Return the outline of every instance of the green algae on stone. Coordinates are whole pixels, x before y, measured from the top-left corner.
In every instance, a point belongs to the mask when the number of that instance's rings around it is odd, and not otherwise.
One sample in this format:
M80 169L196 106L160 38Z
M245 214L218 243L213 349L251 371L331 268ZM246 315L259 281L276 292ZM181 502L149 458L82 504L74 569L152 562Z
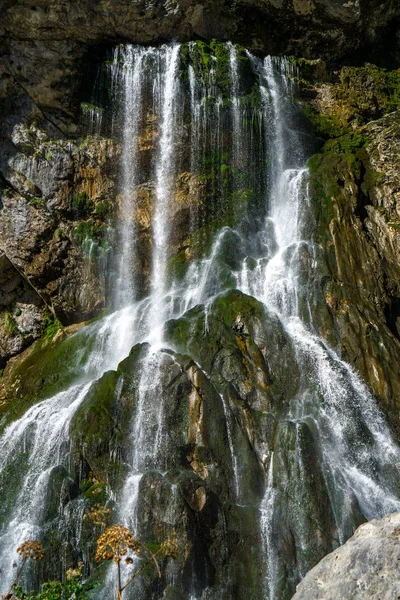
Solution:
M72 452L77 453L84 459L97 479L113 486L121 479L121 459L124 453L125 443L133 407L128 404L118 392L117 386L120 381L120 375L115 371L108 371L100 379L92 384L83 401L74 415L70 427L70 436L72 443ZM86 497L95 499L96 492L90 487L85 493Z
M46 336L38 340L22 354L8 363L3 377L1 381L0 396L0 414L2 418L1 427L3 428L12 421L22 416L26 410L33 405L62 391L80 380L84 375L84 367L93 349L96 339L95 325L75 332L71 335L63 334L52 339Z
M166 326L166 336L176 350L190 354L216 381L221 380L221 368L227 371L228 380L248 399L255 394L252 402L258 402L257 397L263 397L267 407L271 402L271 393L277 401L277 406L282 401L287 402L297 387L297 368L292 345L289 338L285 335L278 318L268 313L265 307L255 299L236 290L232 290L217 297L207 309L207 313L200 307L191 310L178 320L168 322ZM286 369L292 368L291 386L287 386ZM236 375L231 371L232 379L228 374L233 365L227 366L233 359ZM221 364L214 374L217 358Z

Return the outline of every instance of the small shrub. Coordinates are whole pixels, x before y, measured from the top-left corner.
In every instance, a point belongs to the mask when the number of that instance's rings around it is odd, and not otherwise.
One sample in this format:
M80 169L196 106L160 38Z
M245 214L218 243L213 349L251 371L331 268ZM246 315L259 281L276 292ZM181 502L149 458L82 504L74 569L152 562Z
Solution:
M43 560L44 556L43 548L40 542L36 540L27 540L18 547L17 552L22 558L22 560L17 572L16 576L11 586L9 591L5 594L4 599L5 600L12 597L13 591L18 586L18 582L26 564L27 560L39 561Z
M147 568L150 564L154 564L160 578L162 577L160 567L158 562L158 558L176 558L178 554L178 542L175 532L153 551L148 545L144 545L134 538L133 533L127 528L120 525L114 525L107 528L103 534L98 538L97 545L96 558L97 562L110 561L117 565L118 577L118 584L116 594L116 600L122 600L122 595L124 591L143 570ZM135 564L131 554L143 558L138 567L126 581L122 583L121 574L121 563L122 561L127 565Z

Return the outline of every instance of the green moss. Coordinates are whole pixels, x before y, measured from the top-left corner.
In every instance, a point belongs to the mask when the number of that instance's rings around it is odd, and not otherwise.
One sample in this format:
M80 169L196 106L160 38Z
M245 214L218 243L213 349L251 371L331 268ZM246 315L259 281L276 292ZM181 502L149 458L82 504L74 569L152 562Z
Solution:
M240 99L240 103L243 109L260 110L262 106L262 98L260 92L260 88L258 84L254 83L251 89L250 93L244 96Z
M76 194L73 199L72 204L73 209L74 209L81 212L87 212L92 209L93 204L91 200L86 192L81 192L77 194Z
M166 335L177 352L191 356L196 360L207 357L207 361L212 361L214 356L222 347L220 338L223 331L226 338L226 342L236 339L232 329L238 314L247 319L257 315L261 320L265 315L262 305L255 299L236 290L231 290L216 298L208 310L208 316L206 317L203 306L197 306L186 313L182 318L168 322L166 326ZM206 327L206 318L210 319L210 326ZM206 368L208 365L203 363Z
M3 468L0 474L0 495L2 499L0 506L0 522L6 523L14 508L16 499L20 490L21 482L29 469L29 453L21 451L15 454L15 456L9 464Z
M359 149L367 146L369 142L361 132L353 132L335 139L333 140L328 140L323 147L322 152L329 152L349 154L354 153Z
M341 139L336 143L329 142L324 145L323 152L335 152L352 153L356 150L365 146L366 142L359 128L372 120L378 119L389 112L400 110L400 69L391 71L367 63L362 67L343 67L340 72L337 81L329 85L329 95L331 99L329 106L329 114L324 114L309 104L304 104L304 113L313 125L317 136L322 141ZM309 79L308 83L312 86L312 61L301 62L297 62L302 76Z
M95 206L95 211L96 215L100 217L104 217L110 213L112 208L111 203L108 201L99 201Z
M115 371L109 371L102 376L97 382L92 385L84 401L79 410L79 416L75 417L71 430L81 435L87 446L96 445L103 442L107 439L107 428L109 428L112 421L111 412L115 399L114 397L118 376Z
M342 136L349 132L349 125L343 118L335 115L328 115L317 112L314 108L307 104L303 104L303 109L306 116L311 122L319 139L325 140Z
M310 199L315 222L313 237L317 243L325 244L331 239L329 225L332 220L335 216L334 202L341 197L341 187L344 183L343 178L358 179L360 175L361 162L357 154L346 154L338 152L332 152L325 154L319 154L310 158L308 165L310 176L310 186L311 190Z
M311 81L314 79L315 67L315 61L307 59L300 57L300 58L293 56L289 56L290 59L297 72L299 78L307 81Z
M80 142L78 148L79 146L79 149L83 150L87 148L92 139L92 137L90 136L85 136Z
M192 66L197 76L206 81L210 78L211 67L214 71L214 81L216 89L216 96L222 98L224 107L229 107L231 102L231 88L232 84L230 75L229 50L226 43L214 39L209 43L199 40L189 46L184 46L181 51L181 55L182 61L185 66L189 62ZM241 81L245 84L245 88L249 89L249 95L245 104L250 106L252 99L256 99L257 94L251 88L255 82L255 78L250 66L249 60L243 47L236 43ZM208 108L212 110L215 104L216 98L209 100ZM258 97L256 102L260 103Z
M3 378L3 388L5 396L5 400L1 406L0 417L2 417L1 428L23 415L26 410L38 402L67 388L84 375L84 367L95 343L96 337L96 330L93 326L84 329L68 337L64 336L53 341L51 336L45 336L33 344L16 362Z
M90 113L92 111L99 112L97 113L101 113L105 110L104 109L95 105L91 103L86 102L82 102L84 103L81 103L81 108L84 114Z
M400 109L400 69L392 71L380 68L373 64L367 63L362 67L358 68L352 67L345 67L341 70L340 77L342 88L340 92L341 97L352 103L361 114L366 110L370 109L372 103L377 107L380 116L385 113Z
M182 248L182 250L168 260L166 270L167 268L167 275L170 281L174 280L178 281L183 279L187 271L188 266L188 262L186 250Z
M4 333L7 338L12 337L20 333L19 330L18 326L15 320L11 314L8 310L6 310L3 317L3 329Z
M122 450L124 443L128 438L129 425L133 408L132 395L129 390L131 384L129 376L122 378L120 373L115 371L108 371L91 386L84 400L75 414L71 423L70 430L73 451L81 454L89 466L96 479L95 485L84 489L85 498L98 502L105 501L106 488L101 482L107 481L113 488L121 484L121 470L125 469L121 461Z
M97 504L105 504L107 501L109 496L108 495L106 486L102 481L93 483L85 490L84 495L85 499L90 503Z
M53 315L48 315L44 321L42 326L44 339L45 338L52 340L57 332L63 329L62 323Z
M220 196L215 194L220 202L216 201L214 206L217 207L217 216L213 216L205 225L192 232L190 239L190 259L196 259L208 254L211 250L215 235L224 227L229 227L234 228L248 209L255 198L255 194L253 188L248 188L244 187L233 191L229 191L230 180L226 179L226 191ZM234 172L237 179L246 178L246 175L238 171L234 171L229 167L223 170L224 175L225 174Z
M104 223L99 224L91 220L87 220L78 224L78 226L73 230L72 234L77 242L81 245L84 251L87 252L92 249L91 246L93 242L101 249L107 250L109 246L107 239L107 227Z
M343 67L339 76L339 81L329 87L334 101L332 105L330 115L319 114L310 107L306 108L307 114L314 124L318 133L325 138L338 137L348 132L349 126L360 126L387 113L400 109L400 69L392 71L380 68L375 65L367 63L362 67Z

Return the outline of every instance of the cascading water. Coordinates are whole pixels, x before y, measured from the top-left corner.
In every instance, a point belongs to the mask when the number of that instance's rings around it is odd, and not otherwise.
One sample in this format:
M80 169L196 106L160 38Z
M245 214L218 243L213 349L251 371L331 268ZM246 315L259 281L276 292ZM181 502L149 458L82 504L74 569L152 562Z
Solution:
M123 121L124 125L122 136L122 171L121 175L122 193L121 205L118 216L120 220L118 229L121 235L120 254L117 279L115 287L115 306L120 307L131 304L137 298L134 289L136 249L135 222L136 194L136 186L138 182L138 149L136 141L139 131L139 124L141 120L142 99L144 78L143 73L144 63L150 51L143 50L134 54L131 46L116 49L112 67L114 87L116 86L115 94L119 93L119 89L115 82L123 81Z
M301 458L302 449L298 433L300 424L305 424L314 430L323 466L324 476L334 513L334 520L339 541L343 543L353 531L355 520L353 512L358 504L363 515L367 518L398 510L400 505L396 494L395 477L383 480L381 475L391 463L398 464L400 454L371 395L352 371L301 319L299 304L301 293L301 267L303 250L312 257L312 242L301 238L306 232L308 203L307 170L289 167L299 161L299 142L293 139L293 134L287 136L282 107L287 101L287 83L282 63L278 72L271 57L264 61L263 74L268 85L275 124L274 136L276 145L275 169L268 218L268 228L272 232L275 250L268 262L259 261L256 268L250 273L245 265L237 278L238 286L257 298L278 314L294 343L302 377L301 388L296 402L286 418L296 425L296 451L300 477L304 469ZM266 584L269 600L277 600L283 593L284 585L279 579L279 560L272 540L280 534L272 514L289 481L273 482L273 453L270 459L269 482L262 505L261 523L268 560ZM306 552L299 525L298 542L299 565L301 570L301 554ZM366 432L365 437L361 435L360 428Z
M151 339L153 343L160 343L162 336L162 329L165 318L166 268L168 245L169 222L170 218L169 209L172 200L174 190L175 160L176 155L175 146L178 126L177 117L180 104L179 93L179 79L178 75L179 61L179 44L165 49L165 60L163 90L160 100L162 107L161 115L160 136L156 164L156 196L153 223L153 248L151 306L150 314L151 330Z
M112 302L115 312L75 334L91 349L75 356L76 375L70 388L33 406L5 430L0 441L2 448L1 469L6 472L16 454L23 456L16 484L19 499L7 512L0 535L1 591L6 590L12 578L11 555L26 537L41 536L46 526L42 500L50 493L51 478L61 471L72 480L69 436L73 420L97 388L95 381L123 360L134 361L134 378L126 365L117 368L118 383L113 396L117 414L128 401L132 405L122 469L125 478L114 486L108 482L110 497L116 498L115 519L136 531L146 531L146 491L161 488L168 494L164 518L173 527L179 524L180 513L187 504L201 516L206 496L207 477L224 499L210 528L219 532L212 552L225 564L240 543L230 541L227 521L233 514L257 514L257 533L253 533L252 559L263 565L257 596L270 600L290 597L298 580L327 551L350 536L359 522L400 508L395 482L400 455L374 399L359 378L319 336L308 291L316 253L310 226L306 149L297 122L290 62L283 59L258 59L228 42L205 51L200 43L149 48L126 46L117 48L109 68L112 87L111 134L121 142L119 214L113 271L116 282ZM229 386L220 373L215 379L212 368L180 356L165 335L165 322L204 310L204 335L209 333L214 300L233 288L257 299L281 326L294 351L300 381L289 405L274 415L275 433L264 449L265 454L254 459L264 493L250 499L242 457L253 451L254 440L243 442L248 426L241 423ZM183 543L192 565L179 580L179 568L168 567L165 586L186 586L181 597L224 600L236 596L228 576L216 581L209 557L192 547L199 516ZM202 419L205 411L199 377L214 402L215 422L224 422L219 434L226 446L228 487L227 491L205 459L191 456L193 444L204 450ZM140 274L141 239L137 221L143 183L147 186L151 219L151 258L147 275ZM190 410L195 423L187 425L190 440L178 448L175 425L189 383L180 383L176 410L172 405L170 388L183 376L190 379ZM191 239L178 248L187 261L183 275L177 276L171 267L176 244L175 217L190 212L185 222ZM323 544L310 525L311 515L319 523L316 493L322 490L331 528ZM164 598L161 587L148 591L142 580L126 598ZM143 130L153 123L151 159L144 165L141 153ZM59 517L65 524L83 514L82 500L75 500ZM98 598L112 597L115 583L112 564ZM191 479L180 481L179 469L189 471L196 468L196 490ZM190 207L176 181L189 181ZM94 132L99 136L106 120L106 109ZM189 501L180 504L181 493L190 488ZM139 283L147 278L147 298ZM128 352L138 343L137 356ZM310 460L317 464L309 476ZM286 548L294 546L289 561Z

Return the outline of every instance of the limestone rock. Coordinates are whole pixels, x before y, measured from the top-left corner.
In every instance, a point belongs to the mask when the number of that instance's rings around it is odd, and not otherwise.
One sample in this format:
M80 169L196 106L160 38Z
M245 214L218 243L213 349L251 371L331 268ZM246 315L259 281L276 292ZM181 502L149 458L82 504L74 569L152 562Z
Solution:
M400 513L394 513L386 516L381 520L373 520L360 526L353 537L348 540L345 544L327 556L305 576L303 580L297 587L293 600L369 600L396 600L400 595L400 573L399 569L400 555Z
M2 318L0 326L0 368L2 368L9 357L17 354L36 339L42 335L42 322L47 312L45 302L32 285L11 262L5 254L0 254L0 314Z
M87 140L79 146L62 138L51 138L46 130L34 124L17 123L11 130L12 145L3 152L0 159L3 181L0 192L0 247L37 290L65 324L82 320L95 314L104 304L105 281L91 257L95 250L106 253L106 247L101 248L105 222L112 217L115 182L112 173L116 170L118 150L115 144L108 140Z
M399 428L398 405L400 390L398 367L400 359L400 339L399 318L400 314L399 261L400 254L399 179L398 161L400 142L399 112L394 112L363 127L360 133L367 142L366 147L345 150L335 147L332 152L327 152L311 159L310 164L313 190L312 201L316 223L314 239L324 249L328 275L324 277L321 288L337 325L335 343L339 345L343 357L360 371L380 400L395 427ZM319 327L332 331L321 322Z

